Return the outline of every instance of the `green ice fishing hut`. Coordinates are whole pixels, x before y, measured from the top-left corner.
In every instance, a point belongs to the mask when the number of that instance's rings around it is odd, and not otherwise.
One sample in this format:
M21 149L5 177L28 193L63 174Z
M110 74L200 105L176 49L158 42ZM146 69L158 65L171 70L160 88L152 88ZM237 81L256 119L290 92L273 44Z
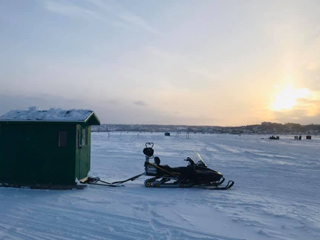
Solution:
M49 188L52 186L71 186L76 184L76 179L81 179L86 177L90 169L91 133L91 125L100 125L100 121L93 111L76 109L68 110L55 109L45 110L38 110L33 107L26 111L14 110L0 117L0 183L3 186L31 186Z

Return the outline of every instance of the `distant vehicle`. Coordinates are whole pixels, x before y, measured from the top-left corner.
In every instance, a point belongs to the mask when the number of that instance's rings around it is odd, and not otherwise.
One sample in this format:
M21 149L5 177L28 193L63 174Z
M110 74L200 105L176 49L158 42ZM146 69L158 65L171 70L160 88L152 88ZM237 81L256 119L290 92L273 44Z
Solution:
M306 139L311 140L312 138L312 136L311 135L307 135L306 138Z
M171 133L167 132L163 135L168 136L170 136L170 134Z
M269 139L272 140L279 140L281 138L278 136L270 136Z

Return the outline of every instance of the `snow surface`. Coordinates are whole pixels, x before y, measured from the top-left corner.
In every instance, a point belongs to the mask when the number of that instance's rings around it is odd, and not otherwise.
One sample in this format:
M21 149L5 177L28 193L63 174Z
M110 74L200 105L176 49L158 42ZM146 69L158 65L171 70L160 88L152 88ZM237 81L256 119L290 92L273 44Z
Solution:
M0 121L60 121L68 121L68 122L72 121L76 121L76 122L80 121L82 122L86 120L90 115L93 111L89 110L79 109L63 110L59 108L52 108L48 110L39 110L35 107L29 107L29 110L13 110L8 112L7 114L0 116Z
M316 136L311 140L294 141L292 136L280 136L282 140L276 141L269 140L264 136L210 135L191 134L188 140L183 134L166 137L162 134L140 133L92 133L92 166L91 175L98 176L106 180L121 180L143 172L144 157L142 152L145 142L155 142L155 155L160 157L163 165L180 166L187 164L182 159L193 155L194 151L199 151L209 167L222 172L226 178L236 181L234 187L226 191L213 191L201 189L181 189L145 188L142 183L146 177L127 184L123 187L113 188L98 186L90 186L83 190L60 191L0 188L0 239L33 239L37 240L54 239L216 239L228 240L249 239L255 240L276 239L282 240L320 239L320 190L319 186L320 170L319 152L320 146L320 138Z

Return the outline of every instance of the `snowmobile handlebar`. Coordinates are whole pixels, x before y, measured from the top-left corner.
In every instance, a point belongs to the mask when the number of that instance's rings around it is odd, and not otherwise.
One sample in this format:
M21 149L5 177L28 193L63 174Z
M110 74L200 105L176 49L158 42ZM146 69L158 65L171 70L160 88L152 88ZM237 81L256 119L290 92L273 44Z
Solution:
M184 161L188 161L192 167L193 166L195 165L195 164L193 160L189 157L186 158L188 159L184 159Z

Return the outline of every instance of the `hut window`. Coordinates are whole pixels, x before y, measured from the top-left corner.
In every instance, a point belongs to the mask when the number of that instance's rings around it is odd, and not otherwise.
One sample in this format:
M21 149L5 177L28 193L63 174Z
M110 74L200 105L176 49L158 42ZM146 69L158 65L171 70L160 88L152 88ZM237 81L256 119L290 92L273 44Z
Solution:
M67 131L59 131L58 134L58 147L67 147Z
M86 145L86 129L82 129L82 145Z

